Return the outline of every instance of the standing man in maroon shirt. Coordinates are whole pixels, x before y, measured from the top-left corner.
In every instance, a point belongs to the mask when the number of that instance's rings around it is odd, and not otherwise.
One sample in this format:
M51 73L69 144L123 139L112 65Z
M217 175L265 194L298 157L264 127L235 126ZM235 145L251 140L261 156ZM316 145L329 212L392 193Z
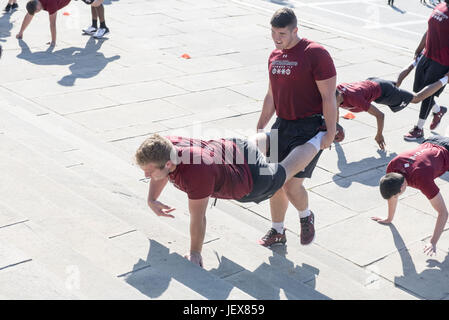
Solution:
M404 90L397 87L393 81L385 80L378 78L372 78L362 81L350 83L342 83L337 86L336 94L337 104L339 107L355 113L362 112L367 112L375 117L377 121L377 133L374 140L378 143L380 149L385 150L385 141L383 136L384 120L384 113L372 104L373 101L379 104L387 105L393 112L397 112L403 109L410 103L419 103L436 92L448 83L449 72L443 78L428 86L416 94Z
M411 150L400 154L392 160L387 167L386 174L380 181L380 191L384 199L388 200L388 217L384 219L377 217L372 217L373 220L383 224L388 224L392 222L398 202L399 196L405 192L407 186L418 189L428 198L433 208L437 211L438 215L434 232L429 244L423 249L426 253L431 255L436 252L436 245L443 231L448 218L448 212L443 198L438 187L433 180L442 175L449 170L449 138L435 135L425 140L422 144Z
M449 0L446 0L435 7L428 21L428 28L415 52L415 57L419 55L424 48L424 56L419 62L416 69L413 91L417 92L421 90L426 86L436 81L442 77L449 71L449 7L448 9ZM423 126L431 110L433 114L433 119L429 129L434 130L440 122L443 115L447 112L447 108L436 104L434 97L440 95L444 87L422 102L418 121L416 126L407 133L403 138L408 141L414 141L424 136Z
M48 43L52 46L55 46L56 42L56 25L57 11L63 8L69 4L71 0L31 0L26 4L27 13L22 23L21 28L19 32L16 36L17 39L22 39L24 32L31 22L35 14L43 10L48 12L49 16L51 36L51 42ZM101 6L104 0L96 0L89 4L93 7Z
M143 142L135 154L136 162L144 172L146 177L151 179L149 189L147 202L149 207L159 216L175 218L170 214L174 209L157 200L169 180L175 187L187 193L190 218L190 253L185 257L199 266L203 266L201 254L206 228L206 210L210 197L224 199L232 199L242 202L254 202L258 203L269 198L282 187L285 181L289 179L297 172L304 169L307 165L320 150L323 132L320 132L302 145L297 147L280 163L268 163L258 146L268 146L267 135L259 134L247 140L235 139L202 140L171 136L167 137L162 137L156 134L150 137Z
M276 11L271 20L271 33L276 48L270 55L268 64L269 78L269 88L264 100L261 114L257 126L258 132L265 128L272 116L276 113L277 119L270 131L271 137L278 136L277 153L271 148L270 160L274 162L282 161L292 149L307 142L313 136L325 122L328 131L322 140L321 149L329 147L335 138L336 132L337 110L335 94L336 84L336 71L330 54L320 45L307 39L298 37L297 20L294 11L288 8L283 8ZM301 244L306 245L312 242L315 236L314 221L314 214L309 209L307 192L303 184L305 178L310 178L320 156L321 151L317 155L303 171L299 172L291 179L270 199L270 205L272 221L272 227L264 237L258 242L262 245L269 246L275 243L285 242L284 219L290 201L298 211L301 228Z

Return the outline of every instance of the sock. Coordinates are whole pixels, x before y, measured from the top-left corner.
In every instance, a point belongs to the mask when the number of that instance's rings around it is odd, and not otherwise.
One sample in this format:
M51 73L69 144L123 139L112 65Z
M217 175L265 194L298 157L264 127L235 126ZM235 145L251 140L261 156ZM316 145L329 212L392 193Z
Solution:
M98 24L97 20L92 20L92 27L97 28L98 26Z
M423 127L425 123L426 119L419 119L418 122L417 126L419 129L423 129Z
M311 214L311 210L310 212L309 208L305 209L307 210L301 211L298 210L299 218L303 218L307 217Z
M284 222L272 222L272 228L276 230L277 232L282 234L283 232Z
M105 29L106 27L105 21L101 22L100 23L100 28L101 28Z
M434 113L438 113L440 110L440 106L436 103L435 103L432 109L433 114Z

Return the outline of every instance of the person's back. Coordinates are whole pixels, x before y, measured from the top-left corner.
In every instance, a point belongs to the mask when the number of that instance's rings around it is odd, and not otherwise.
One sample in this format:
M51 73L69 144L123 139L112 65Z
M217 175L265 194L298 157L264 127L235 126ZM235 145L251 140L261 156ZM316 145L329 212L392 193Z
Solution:
M449 30L449 11L448 4L444 2L437 5L433 11L428 21L428 30L427 34L426 43L425 56L445 66L449 66L449 36L448 38Z

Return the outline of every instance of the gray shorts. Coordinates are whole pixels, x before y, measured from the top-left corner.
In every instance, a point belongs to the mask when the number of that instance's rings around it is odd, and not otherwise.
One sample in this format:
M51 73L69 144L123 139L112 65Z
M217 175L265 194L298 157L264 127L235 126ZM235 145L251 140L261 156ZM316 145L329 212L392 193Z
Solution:
M270 198L284 185L286 178L286 172L284 168L277 163L271 163L267 162L266 158L254 144L246 140L238 139L232 139L244 154L245 160L248 164L251 172L253 183L253 187L250 193L236 201L243 202L253 202L258 203Z
M414 95L410 92L397 87L396 86L395 82L381 79L377 78L368 78L367 80L373 81L379 84L382 92L380 97L374 101L380 104L387 105L393 112L397 112L405 108L413 99Z

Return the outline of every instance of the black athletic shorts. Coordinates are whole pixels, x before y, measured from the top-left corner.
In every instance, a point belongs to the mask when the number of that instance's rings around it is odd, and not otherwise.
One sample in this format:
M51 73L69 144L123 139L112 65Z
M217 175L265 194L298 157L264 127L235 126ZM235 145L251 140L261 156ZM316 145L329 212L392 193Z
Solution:
M412 100L414 96L411 92L401 89L396 86L395 82L381 79L373 77L375 78L368 78L368 80L375 82L379 84L381 88L381 96L374 101L380 104L387 105L393 112L397 112L405 108Z
M286 178L286 171L282 166L276 163L268 163L266 158L254 144L246 140L236 139L232 139L244 154L245 161L248 163L253 182L253 187L251 192L242 198L237 200L240 202L253 202L258 203L270 198L284 185Z
M449 137L439 136L441 135L434 135L424 140L422 143L426 143L426 142L430 143L444 147L449 151Z
M413 89L414 92L419 92L427 86L439 80L449 71L449 67L440 64L425 56L423 56L420 60L416 67ZM434 95L438 97L444 89L444 87L438 90Z
M320 131L319 129L324 123L323 115L317 115L306 118L295 120L286 120L278 117L271 129L270 134L270 140L269 161L273 163L277 163L285 159L294 148L305 143L315 136ZM296 174L295 177L300 178L310 178L321 154L322 150L321 149L304 170Z

